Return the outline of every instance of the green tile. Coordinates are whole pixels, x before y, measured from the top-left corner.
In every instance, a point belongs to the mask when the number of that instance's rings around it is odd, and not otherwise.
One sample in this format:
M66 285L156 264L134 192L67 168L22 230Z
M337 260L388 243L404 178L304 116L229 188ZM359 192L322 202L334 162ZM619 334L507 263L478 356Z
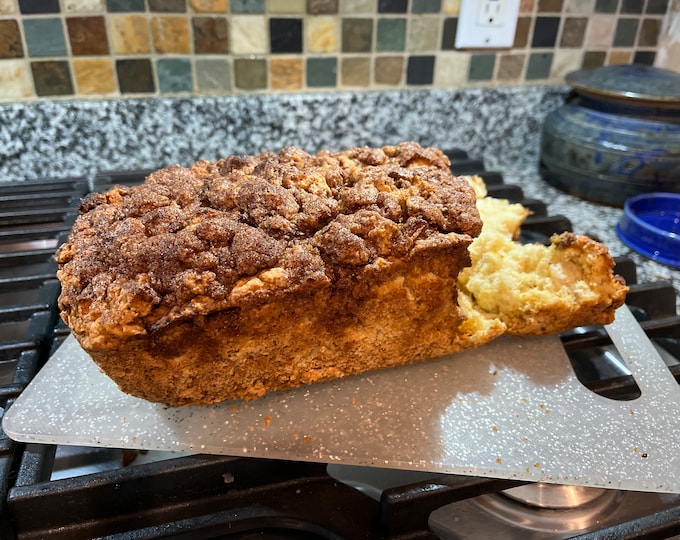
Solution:
M265 59L239 58L234 60L234 70L235 88L250 90L265 89L267 86L267 65Z
M402 18L379 18L377 22L377 51L404 51L406 39L406 19Z
M64 60L58 61L45 61L31 62L31 68L37 95L41 97L45 96L72 95L74 92L72 80L68 62Z
M596 0L595 7L595 13L615 13L618 8L619 0Z
M186 0L148 0L149 10L153 12L175 13L179 13L186 12Z
M470 62L468 74L468 79L471 81L476 81L491 80L493 76L496 54L473 54L470 59Z
M549 78L550 74L553 57L553 53L549 52L543 52L541 53L532 53L529 58L525 78L528 80L545 79Z
M230 0L230 9L232 13L249 14L259 14L265 12L265 0Z
M107 11L112 12L136 12L145 11L144 0L107 0L106 3L107 7Z
M23 23L29 56L34 57L59 56L67 56L67 51L62 21L57 18L44 18L32 19L24 18Z
M441 0L412 0L412 13L438 13L441 9Z
M620 18L617 22L613 42L613 47L631 47L634 45L639 24L639 19L629 18Z
M160 91L162 93L168 93L191 92L193 87L191 67L191 63L189 59L170 58L163 58L158 60L156 65Z
M200 58L195 60L196 80L196 85L199 90L204 91L227 91L231 89L231 85L230 64L228 60L220 58Z
M336 86L337 74L337 59L334 57L316 57L307 59L307 86L312 87L332 87Z

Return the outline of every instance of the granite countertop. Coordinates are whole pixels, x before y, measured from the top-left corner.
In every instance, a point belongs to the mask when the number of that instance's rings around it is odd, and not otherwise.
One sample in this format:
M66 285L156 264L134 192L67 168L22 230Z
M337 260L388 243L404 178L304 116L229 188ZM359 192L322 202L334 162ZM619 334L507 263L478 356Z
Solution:
M470 157L483 160L487 169L503 172L506 183L520 185L527 197L547 202L550 215L562 214L572 221L574 232L593 235L607 245L614 256L628 255L637 263L639 283L671 278L680 298L680 270L659 264L633 253L620 242L614 230L623 210L586 202L557 190L543 181L538 172L541 130L545 116L563 103L567 88L551 86L394 91L356 93L284 94L162 99L121 99L94 101L47 101L0 104L0 182L46 177L57 178L76 176L92 179L98 173L113 170L153 169L176 163L187 165L199 159L214 159L234 153L257 153L293 144L311 152L365 144L377 146L411 140L445 149L459 148L467 151Z

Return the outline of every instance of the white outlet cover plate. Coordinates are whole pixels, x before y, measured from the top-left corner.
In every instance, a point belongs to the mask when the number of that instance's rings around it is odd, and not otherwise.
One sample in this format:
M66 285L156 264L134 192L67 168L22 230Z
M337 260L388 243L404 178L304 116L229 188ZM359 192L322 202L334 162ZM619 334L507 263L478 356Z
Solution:
M455 44L455 48L507 48L513 45L519 10L519 0L461 0Z

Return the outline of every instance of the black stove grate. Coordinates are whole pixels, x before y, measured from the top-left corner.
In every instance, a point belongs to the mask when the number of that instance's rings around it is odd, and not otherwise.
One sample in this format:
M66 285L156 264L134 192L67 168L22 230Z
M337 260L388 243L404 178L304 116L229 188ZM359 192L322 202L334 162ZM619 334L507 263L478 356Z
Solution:
M364 538L423 539L436 538L428 527L429 513L443 505L520 485L515 481L445 475L384 490L379 501L332 478L324 464L286 462L263 459L200 455L185 456L149 463L137 463L135 452L125 451L120 466L111 470L51 480L57 448L52 445L14 443L0 431L0 537L28 539L105 537L115 539L200 538ZM58 319L56 269L52 255L73 222L79 198L89 191L87 179L55 180L0 184L0 406L6 411L48 358L51 351L68 335L68 328ZM675 310L675 292L669 282L638 284L634 262L617 258L617 269L632 287L627 301L648 333L670 355L680 359L680 319ZM573 228L565 216L548 216L546 203L525 198L521 187L504 184L502 174L484 170L483 164L458 151L451 153L456 173L477 173L485 179L490 195L522 203L534 212L523 225L522 242L546 242L551 233ZM582 382L596 391L617 399L629 399L635 392L635 382L626 375L597 373L587 369L581 353L611 345L600 327L565 334L562 339ZM680 507L582 536L586 538L663 538L680 533ZM115 184L133 185L141 182L149 170L100 174L92 180L93 190L103 191ZM680 382L680 363L669 367Z

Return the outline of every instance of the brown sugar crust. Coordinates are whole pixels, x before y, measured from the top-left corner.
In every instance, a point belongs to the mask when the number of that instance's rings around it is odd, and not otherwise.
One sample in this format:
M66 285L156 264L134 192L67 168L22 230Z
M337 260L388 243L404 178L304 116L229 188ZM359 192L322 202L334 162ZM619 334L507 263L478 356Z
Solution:
M170 405L202 404L237 398L252 399L270 391L440 355L461 348L465 332L481 332L480 328L460 329L463 319L457 300L457 275L470 261L468 247L482 227L471 186L450 173L447 159L440 151L410 143L376 149L360 148L310 155L294 147L255 156L234 156L214 162L201 161L188 168L173 166L152 174L141 187L120 187L84 198L69 240L56 253L62 287L60 302L62 316L86 351L124 391Z

